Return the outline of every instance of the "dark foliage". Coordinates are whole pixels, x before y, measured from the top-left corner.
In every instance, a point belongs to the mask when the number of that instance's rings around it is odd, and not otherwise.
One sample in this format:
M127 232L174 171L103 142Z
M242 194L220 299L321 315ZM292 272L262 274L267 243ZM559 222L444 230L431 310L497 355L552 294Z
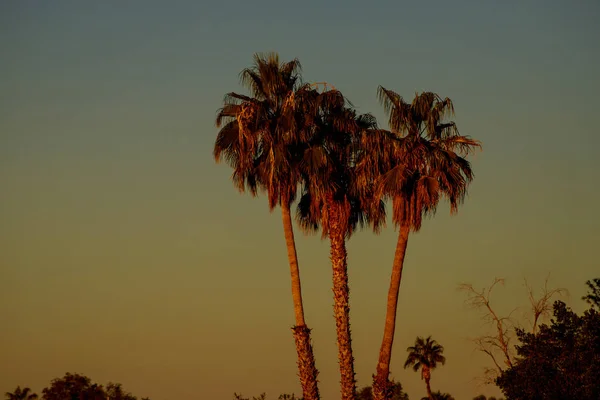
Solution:
M392 380L391 382L392 388L392 394L389 400L408 400L409 398L407 394L403 390L403 388L400 382L396 382ZM357 392L357 400L373 400L372 389L371 387L364 387Z
M560 301L555 301L554 306L554 317L549 325L543 324L535 335L518 329L517 336L521 343L517 348L518 357L513 367L503 372L496 382L508 400L535 400L539 399L552 400L576 399L581 400L596 400L600 398L600 331L600 314L591 307L580 317Z
M254 396L251 398L245 397L241 394L234 393L234 400L266 400L267 398L266 393L263 393L258 396ZM293 393L291 394L283 394L279 395L278 400L303 400L303 398L301 397L296 397Z
M20 388L22 387L18 386L17 387L12 393L10 392L6 392L5 394L6 400L35 400L39 399L37 394L32 392L30 388L28 387Z
M586 281L586 285L588 286L588 294L582 298L584 300L593 307L600 309L600 278L594 278L596 279Z
M435 391L437 392L432 392L432 396L434 400L455 400L455 398L451 395L448 393L443 393L439 391ZM429 397L424 397L420 400L429 400Z
M137 397L128 392L123 389L121 384L115 383L109 383L105 388L101 385L92 382L91 379L83 375L77 374L66 373L64 377L54 379L49 387L42 389L42 400L137 400ZM147 397L140 400L149 400Z

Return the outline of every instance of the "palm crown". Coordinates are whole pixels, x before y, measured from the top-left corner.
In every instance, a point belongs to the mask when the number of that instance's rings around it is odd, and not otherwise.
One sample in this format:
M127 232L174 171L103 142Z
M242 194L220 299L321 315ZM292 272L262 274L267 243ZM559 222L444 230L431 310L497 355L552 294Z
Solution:
M305 126L303 157L300 170L302 175L302 195L298 205L297 219L304 230L310 232L315 231L321 228L323 237L327 237L329 230L328 199L339 204L342 212L341 221L346 236L350 236L357 228L370 224L377 232L385 222L385 211L383 202L374 199L374 181L366 177L363 170L357 167L361 159L367 155L361 145L361 136L377 127L375 119L371 114L358 115L348 100L336 89L319 93L313 91L309 94L315 98L311 101L304 101L312 107L308 112L310 119Z
M379 98L389 118L390 132L384 136L388 144L385 149L378 153L377 159L381 174L377 191L382 197L391 199L393 203L393 220L397 225L408 224L414 232L419 230L423 216L435 212L440 198L444 195L449 201L452 213L456 212L460 203L464 200L468 185L474 176L470 164L465 158L473 149L480 146L479 142L468 137L460 135L454 122L444 122L447 116L453 115L454 108L451 100L430 92L424 92L416 96L411 104L405 102L403 98L394 91L379 87L378 92Z
M422 337L418 337L415 342L415 345L407 348L408 356L403 368L412 367L415 372L421 369L423 379L428 371L436 368L438 363L445 364L446 359L443 355L444 348L429 336L425 339Z
M299 177L293 162L293 144L297 142L295 137L297 117L293 101L296 92L302 85L300 74L301 65L297 59L284 63L280 63L277 54L271 53L266 55L256 54L254 66L243 70L240 75L241 82L250 89L252 97L232 92L225 96L223 107L218 112L216 124L220 129L214 147L213 154L217 162L223 158L234 170L232 179L236 187L243 192L248 190L255 196L259 190L265 190L269 198L269 205L271 209L282 202L292 202L295 198Z
M20 386L16 386L18 387L12 393L8 392L4 393L7 400L34 400L38 399L38 395L32 392L30 388L26 387L22 388Z

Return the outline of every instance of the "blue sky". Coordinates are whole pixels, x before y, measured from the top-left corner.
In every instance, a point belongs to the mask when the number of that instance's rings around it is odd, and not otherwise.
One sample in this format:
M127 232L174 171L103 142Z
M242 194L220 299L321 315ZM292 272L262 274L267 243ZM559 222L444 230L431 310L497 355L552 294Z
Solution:
M0 342L0 390L4 392L22 384L39 391L52 379L68 371L85 373L101 383L117 380L136 393L158 400L180 397L229 399L234 391L246 393L298 391L291 326L293 318L284 243L279 216L268 212L266 201L238 195L229 182L229 169L212 161L215 113L226 91L242 91L237 74L251 63L254 52L278 51L283 59L300 58L306 81L330 81L363 112L373 112L385 127L385 118L375 96L378 84L393 89L410 99L416 91L430 90L453 99L460 131L482 141L485 149L472 159L476 178L458 216L449 217L445 206L410 241L391 373L402 382L413 399L425 392L417 374L401 369L406 349L417 335L434 335L447 349L448 364L433 374L432 386L465 399L482 392L496 393L493 388L477 388L473 380L487 362L466 339L484 330L476 314L465 308L456 284L466 281L485 286L496 276L507 277L507 286L496 295L499 309L526 304L523 276L539 286L550 272L552 284L570 289L572 306L579 311L585 281L598 275L596 247L600 238L598 205L600 201L597 121L600 60L600 7L596 1L314 2L183 1L57 2L5 2L0 5L0 48L5 60L0 66L0 222L0 280L5 283L0 300ZM349 242L353 329L359 385L367 385L374 370L381 335L388 278L396 237L391 227L379 236L361 232ZM338 382L327 242L297 233L308 325L312 327L324 399L337 396Z

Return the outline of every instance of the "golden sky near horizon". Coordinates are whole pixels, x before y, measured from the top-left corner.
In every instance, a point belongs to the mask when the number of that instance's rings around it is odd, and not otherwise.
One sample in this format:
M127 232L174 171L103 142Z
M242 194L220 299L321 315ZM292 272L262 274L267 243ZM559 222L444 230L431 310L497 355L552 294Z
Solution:
M293 18L270 4L228 6L181 2L171 6L159 2L87 5L58 1L35 6L0 4L0 44L6 59L0 67L0 183L0 386L2 394L24 384L38 391L66 372L81 372L99 383L120 382L134 394L158 400L181 398L231 399L234 391L250 396L266 391L272 399L283 392L299 392L291 327L294 321L285 246L279 212L269 213L266 199L239 195L229 181L230 170L211 159L215 113L225 92L241 90L237 73L251 63L254 51L278 50L283 58L300 57L306 81L329 81L345 93L361 112L373 112L385 127L385 118L376 98L377 84L393 88L409 99L415 91L431 90L454 99L459 130L482 141L485 149L472 158L476 177L460 214L450 217L446 203L410 240L400 297L392 372L414 400L426 393L418 374L401 368L414 337L431 335L446 348L447 365L433 372L432 389L450 392L458 399L469 399L480 393L499 395L495 388L479 388L474 380L489 363L467 339L486 331L476 312L468 309L456 285L466 281L483 288L497 276L508 280L492 299L503 314L528 303L523 278L539 288L550 273L550 285L569 289L568 305L583 311L584 281L598 276L600 182L597 125L600 58L596 20L600 8L591 1L568 7L557 2L540 9L532 4L437 4L433 14L426 5L379 5L351 2L342 10L323 5L318 17L310 13L310 1ZM359 387L369 384L375 368L383 328L386 296L396 237L392 225L379 236L360 231L348 244L353 343ZM333 399L339 393L328 242L296 233L308 327L312 330L323 399ZM425 18L431 22L431 30L419 30ZM415 40L399 40L417 32ZM522 308L516 316L525 321Z

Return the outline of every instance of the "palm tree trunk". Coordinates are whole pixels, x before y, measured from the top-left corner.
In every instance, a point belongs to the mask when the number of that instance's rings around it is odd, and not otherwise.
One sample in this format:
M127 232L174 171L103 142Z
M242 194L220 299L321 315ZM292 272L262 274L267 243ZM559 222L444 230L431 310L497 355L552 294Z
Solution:
M330 255L332 264L333 276L334 312L336 324L338 352L338 356L341 379L341 400L355 400L356 396L356 385L354 369L354 360L352 352L349 309L349 293L347 267L347 253L345 245L345 230L342 223L342 216L340 205L333 201L333 196L329 194L327 200L329 219Z
M383 339L380 351L378 364L376 370L376 374L373 379L373 400L386 400L391 398L391 385L389 381L389 373L394 336L395 332L397 307L399 290L401 281L404 261L409 235L409 224L401 225L398 238L393 265L387 301L387 308Z
M287 249L290 268L295 319L296 325L292 328L297 352L299 376L303 392L304 399L309 400L319 400L318 379L317 381L318 372L316 368L312 345L311 346L310 334L311 330L306 326L305 321L302 299L300 275L292 223L289 204L282 204L282 219Z
M425 379L426 383L427 392L429 400L434 400L431 390L430 385L430 377L426 377Z

